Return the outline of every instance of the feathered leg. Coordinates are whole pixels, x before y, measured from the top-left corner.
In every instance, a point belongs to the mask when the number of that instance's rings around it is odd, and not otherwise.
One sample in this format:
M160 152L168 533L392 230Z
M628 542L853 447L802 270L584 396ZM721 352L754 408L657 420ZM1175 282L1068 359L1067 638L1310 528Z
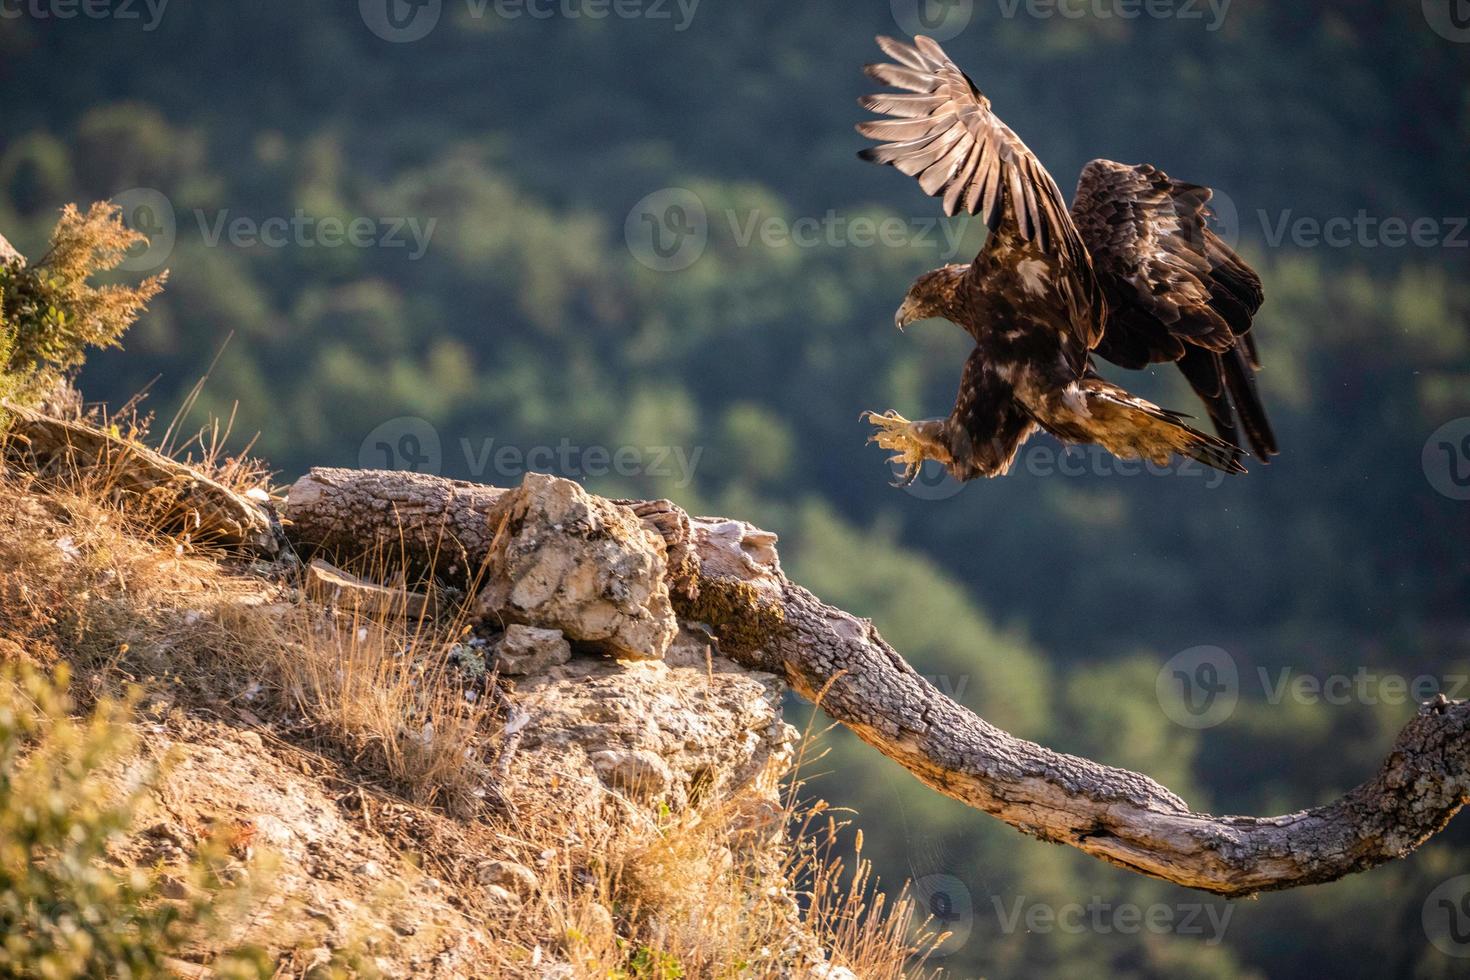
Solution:
M1097 443L1122 459L1142 458L1164 466L1175 453L1229 473L1244 473L1237 447L1215 436L1205 434L1187 424L1183 415L1165 410L1098 377L1090 375L1058 391L1049 392L1030 407L1037 420L1047 430L1065 441Z
M927 458L943 463L954 478L964 482L979 476L992 477L1007 473L1021 445L1035 432L1036 423L1016 399L1012 387L988 368L978 348L967 360L954 407L948 418L911 422L891 411L881 414L869 412L863 416L877 429L868 440L896 453L889 461L904 464L906 473L896 485L910 484Z

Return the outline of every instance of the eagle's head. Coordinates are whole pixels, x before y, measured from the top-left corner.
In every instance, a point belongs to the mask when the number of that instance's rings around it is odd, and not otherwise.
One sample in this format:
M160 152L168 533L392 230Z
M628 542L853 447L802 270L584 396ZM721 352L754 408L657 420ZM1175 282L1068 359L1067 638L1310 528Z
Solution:
M909 324L918 320L939 317L955 320L959 313L959 302L958 297L961 283L970 266L962 264L951 264L923 274L913 283L895 315L895 325L901 331Z

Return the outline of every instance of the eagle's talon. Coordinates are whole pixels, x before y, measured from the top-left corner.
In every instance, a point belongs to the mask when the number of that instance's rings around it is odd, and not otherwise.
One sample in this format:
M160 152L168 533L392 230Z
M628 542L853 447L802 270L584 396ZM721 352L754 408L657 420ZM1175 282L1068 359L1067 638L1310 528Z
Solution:
M904 489L912 485L919 475L922 463L907 462L903 475L892 481L890 485L896 488ZM901 461L896 457L892 462L896 462Z
M892 452L887 462L895 468L902 467L902 473L891 484L896 487L903 488L912 485L918 477L926 460L933 459L940 462L948 462L943 447L924 429L934 423L912 422L892 410L883 412L865 412L863 418L876 429L866 440Z

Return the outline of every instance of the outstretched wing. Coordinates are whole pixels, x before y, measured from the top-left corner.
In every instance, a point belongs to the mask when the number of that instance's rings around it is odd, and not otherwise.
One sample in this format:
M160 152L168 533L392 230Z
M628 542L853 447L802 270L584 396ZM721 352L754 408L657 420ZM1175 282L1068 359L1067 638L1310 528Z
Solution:
M1089 256L1055 181L1019 137L991 111L989 100L933 39L919 35L912 46L886 37L876 38L881 49L897 63L872 64L864 68L869 77L909 94L883 93L860 98L862 107L895 118L862 122L857 131L883 144L860 152L863 159L892 166L916 178L927 195L940 197L947 216L963 212L980 216L994 233L1010 214L1015 234L1057 258L1085 282L1089 293L1095 289ZM1089 348L1098 338L1086 337Z
M1175 361L1207 408L1220 436L1240 446L1239 429L1243 428L1252 449L1263 462L1278 449L1253 377L1259 367L1251 326L1263 300L1260 278L1208 225L1210 188L1176 181L1150 165L1133 166L1097 159L1084 167L1070 214L1089 252L1110 308L1106 330L1095 352L1120 366L1136 368L1163 361Z

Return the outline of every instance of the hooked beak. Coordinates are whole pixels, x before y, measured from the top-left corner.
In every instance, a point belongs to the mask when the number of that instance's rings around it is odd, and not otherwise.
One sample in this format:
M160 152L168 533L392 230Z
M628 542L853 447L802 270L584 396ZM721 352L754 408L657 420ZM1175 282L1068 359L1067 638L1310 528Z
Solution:
M914 306L910 300L906 299L895 314L894 322L897 329L902 332L904 328L916 319L916 312Z

